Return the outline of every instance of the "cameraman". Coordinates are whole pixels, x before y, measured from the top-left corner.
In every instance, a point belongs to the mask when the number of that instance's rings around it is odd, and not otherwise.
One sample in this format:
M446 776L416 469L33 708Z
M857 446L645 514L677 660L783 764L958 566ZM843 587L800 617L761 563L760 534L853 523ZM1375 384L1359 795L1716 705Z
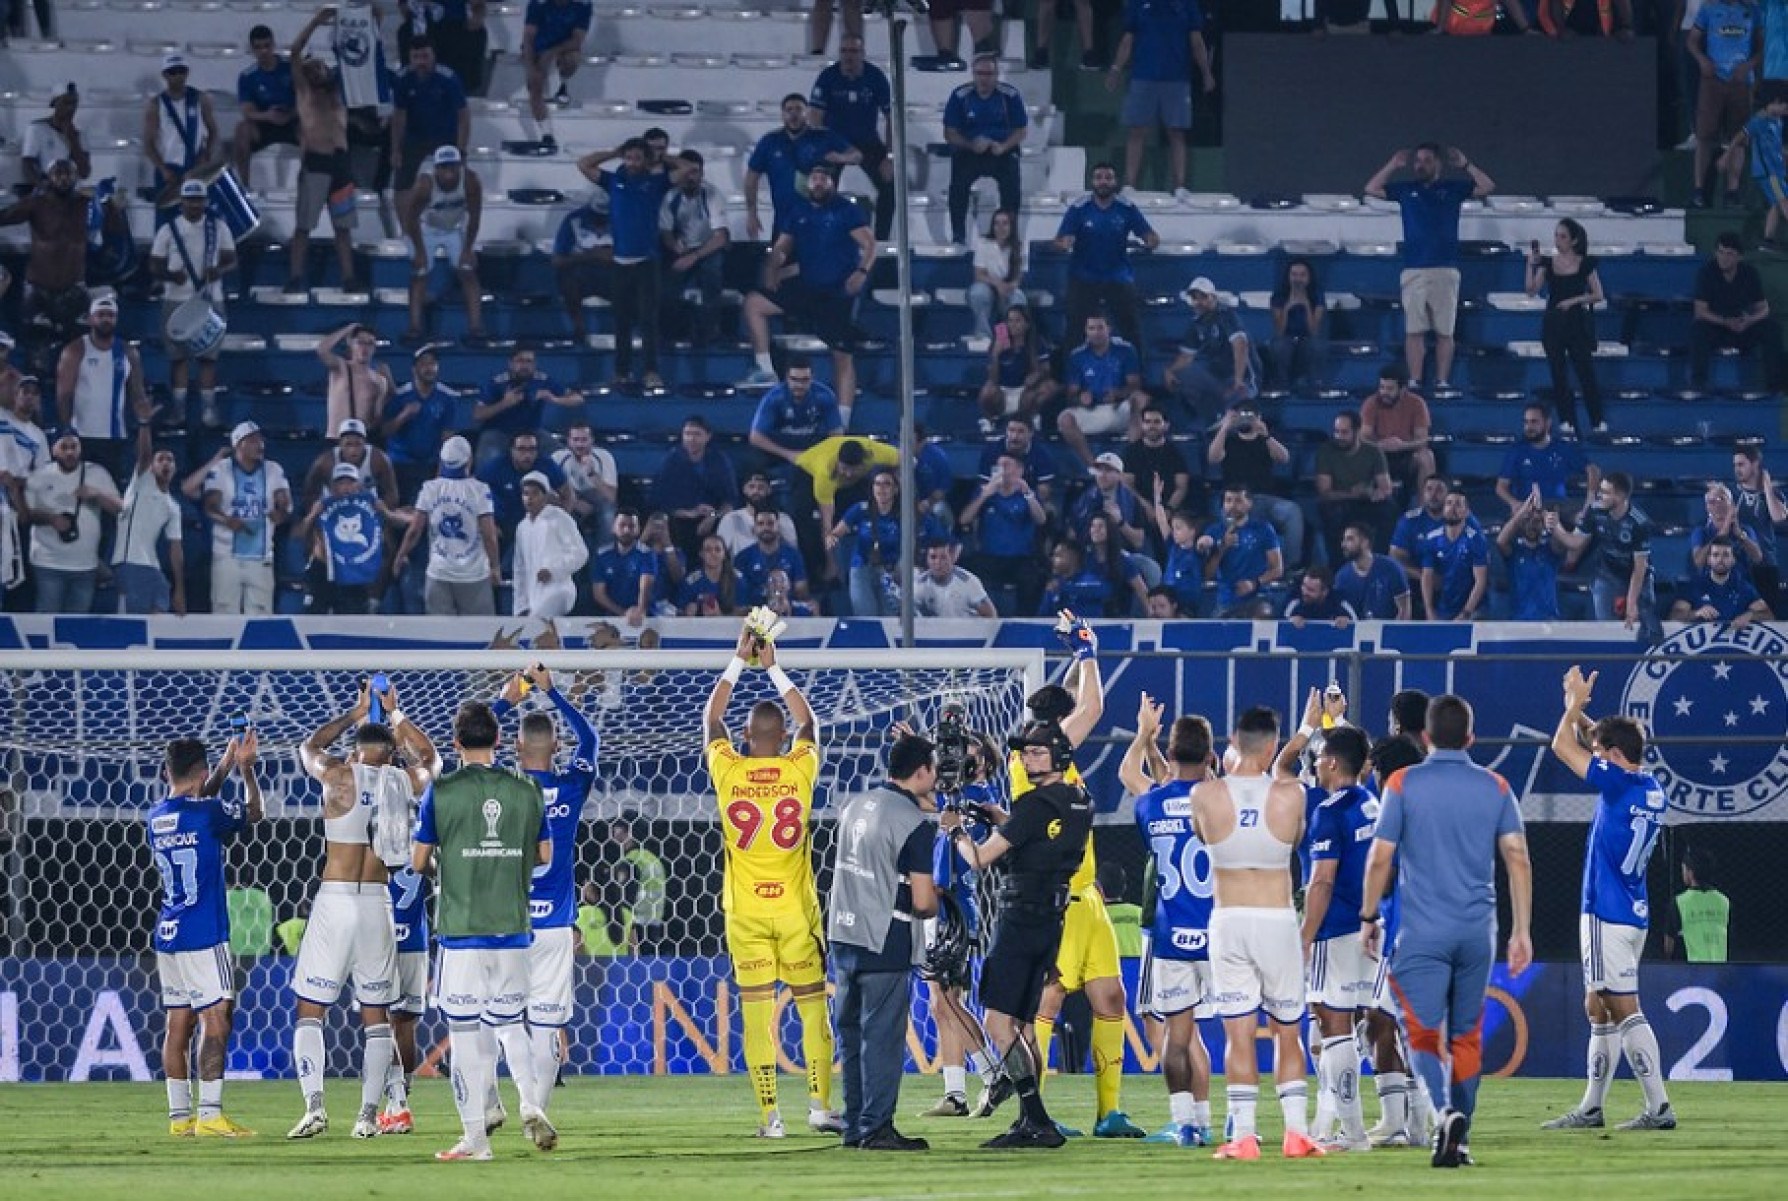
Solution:
M871 1151L927 1151L927 1141L900 1135L893 1123L903 1066L912 968L924 960L925 944L913 934L913 922L937 913L937 900L932 874L932 832L926 814L932 811L936 772L931 741L909 733L893 743L888 760L889 782L851 801L839 816L827 933L836 985L836 1008L845 1097L843 1143Z
M994 778L1001 753L987 734L966 729L959 719L952 727L947 709L937 731L939 809L960 815L971 840L981 845L1006 818L1007 807ZM920 1115L926 1117L968 1117L970 1112L966 1100L967 1068L973 1067L990 1087L998 1065L981 1054L980 1028L964 1006L964 985L928 979L929 999L937 1030L938 1051L945 1096ZM935 842L933 874L940 892L948 892L961 911L970 947L984 948L993 916L992 906L982 904L990 883L986 874L969 869L954 853L947 832L941 830ZM951 769L954 756L961 756L955 774ZM960 750L952 750L952 739L960 739Z
M1069 896L1069 881L1082 858L1091 829L1093 804L1085 788L1065 782L1075 746L1084 741L1102 712L1103 699L1094 632L1088 624L1064 610L1058 632L1079 662L1079 695L1073 712L1059 722L1034 722L1009 741L1034 787L1015 800L1010 818L979 847L968 836L956 814L942 818L959 855L978 871L1010 855L996 933L983 965L980 998L986 1010L986 1029L995 1048L1003 1048L1003 1065L1019 1099L1022 1115L1007 1132L982 1145L993 1149L1061 1146L1065 1140L1046 1111L1039 1090L1040 1062L1030 1033L1043 989L1054 966Z

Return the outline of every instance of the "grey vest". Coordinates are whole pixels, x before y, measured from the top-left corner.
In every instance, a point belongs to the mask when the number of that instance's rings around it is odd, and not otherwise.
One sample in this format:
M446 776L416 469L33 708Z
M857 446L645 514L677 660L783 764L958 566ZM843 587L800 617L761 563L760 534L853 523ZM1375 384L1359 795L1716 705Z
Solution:
M898 861L901 849L916 828L928 821L925 814L907 797L884 785L850 802L837 822L834 843L834 871L829 900L828 941L880 952L894 919L899 882ZM924 938L915 930L912 945L915 964L923 961ZM912 920L905 913L898 920Z

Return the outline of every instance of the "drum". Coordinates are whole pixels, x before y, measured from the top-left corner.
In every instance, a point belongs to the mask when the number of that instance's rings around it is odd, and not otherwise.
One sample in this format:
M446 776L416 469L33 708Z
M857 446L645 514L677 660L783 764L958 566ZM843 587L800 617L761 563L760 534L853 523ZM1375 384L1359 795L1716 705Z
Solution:
M204 297L194 297L183 302L170 314L164 333L167 342L183 346L189 357L200 358L212 352L221 344L227 331L225 319Z
M260 224L260 213L238 181L231 167L223 166L204 178L209 198L209 211L227 226L236 240L240 241L250 235Z

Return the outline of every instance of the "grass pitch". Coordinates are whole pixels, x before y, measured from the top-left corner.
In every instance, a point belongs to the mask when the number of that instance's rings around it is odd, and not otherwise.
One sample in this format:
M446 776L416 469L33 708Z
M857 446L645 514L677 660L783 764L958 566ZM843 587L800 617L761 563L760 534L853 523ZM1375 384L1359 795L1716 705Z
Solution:
M253 1139L191 1141L168 1138L160 1084L17 1085L0 1087L0 1198L25 1198L303 1198L385 1197L434 1201L452 1197L608 1199L875 1198L1092 1197L1139 1201L1151 1198L1370 1196L1404 1199L1447 1193L1528 1201L1634 1201L1645 1197L1690 1201L1788 1196L1788 1152L1781 1143L1788 1086L1776 1084L1674 1084L1671 1094L1683 1124L1670 1133L1540 1132L1537 1124L1575 1102L1581 1086L1573 1081L1487 1081L1472 1144L1480 1166L1453 1173L1432 1170L1425 1151L1386 1151L1290 1163L1277 1159L1278 1114L1269 1094L1260 1105L1267 1154L1259 1164L1215 1164L1207 1151L1080 1138L1056 1152L993 1153L976 1148L1015 1116L1006 1110L992 1122L909 1117L938 1095L937 1077L908 1077L902 1090L900 1127L933 1140L930 1154L849 1153L804 1128L804 1088L792 1077L782 1083L791 1136L782 1143L758 1142L748 1086L740 1077L579 1079L557 1092L552 1115L562 1134L559 1151L541 1156L523 1141L506 1080L512 1122L493 1138L497 1160L487 1164L437 1164L431 1154L453 1142L457 1126L446 1081L419 1080L413 1102L419 1133L359 1143L349 1137L359 1091L352 1081L332 1081L327 1094L334 1126L319 1139L293 1143L282 1137L300 1112L292 1082L229 1083L226 1112L259 1132ZM1070 1125L1091 1127L1092 1091L1089 1077L1051 1077L1045 1093L1054 1113ZM1132 1076L1125 1080L1126 1107L1137 1123L1153 1129L1166 1119L1166 1097L1159 1077ZM1638 1110L1637 1086L1624 1078L1614 1084L1611 1121Z

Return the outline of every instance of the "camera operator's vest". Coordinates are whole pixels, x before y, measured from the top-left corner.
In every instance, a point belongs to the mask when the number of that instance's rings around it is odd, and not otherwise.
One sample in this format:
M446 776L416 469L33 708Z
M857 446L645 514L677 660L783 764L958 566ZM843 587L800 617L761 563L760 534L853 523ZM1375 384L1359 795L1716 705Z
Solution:
M899 886L898 858L907 839L928 819L911 798L884 785L849 803L835 825L834 876L829 897L827 941L880 952L894 920L911 921L911 915L895 912ZM911 941L914 965L923 962L925 938L916 930Z

